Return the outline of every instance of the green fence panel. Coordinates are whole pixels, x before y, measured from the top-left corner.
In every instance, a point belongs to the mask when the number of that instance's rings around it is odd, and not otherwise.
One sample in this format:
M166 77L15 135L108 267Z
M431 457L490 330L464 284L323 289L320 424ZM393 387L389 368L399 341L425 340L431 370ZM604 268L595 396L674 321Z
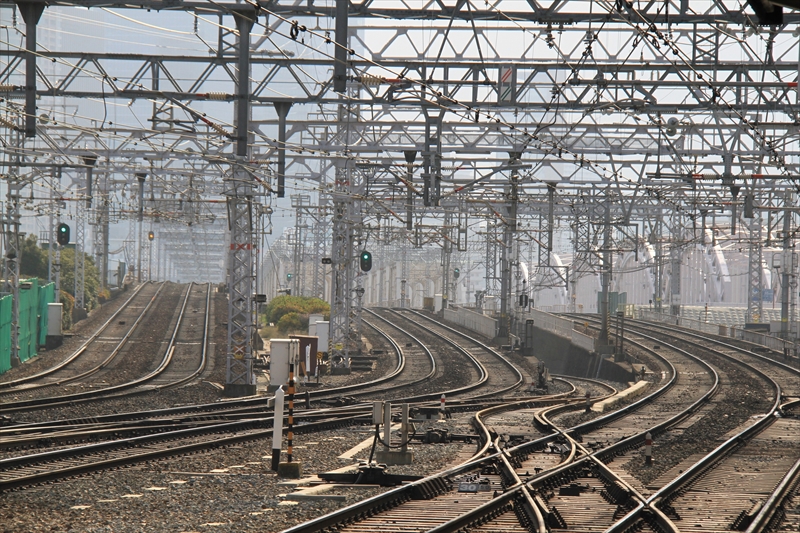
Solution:
M8 295L0 299L0 373L4 373L11 368L11 333L12 311L12 296Z
M56 303L55 296L55 283L49 283L39 288L39 301L38 312L39 316L38 321L38 346L42 346L45 345L48 328L48 304L52 303Z
M19 333L18 337L19 345L19 357L21 363L33 357L37 354L38 328L39 294L38 279L34 278L33 279L25 280L20 283L19 296Z

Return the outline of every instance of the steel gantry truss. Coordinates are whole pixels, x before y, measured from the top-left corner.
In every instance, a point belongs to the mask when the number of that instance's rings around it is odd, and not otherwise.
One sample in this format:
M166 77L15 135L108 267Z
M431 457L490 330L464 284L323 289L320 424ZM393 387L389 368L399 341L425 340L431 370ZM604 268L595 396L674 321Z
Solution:
M357 342L363 290L355 258L380 218L405 225L405 245L441 247L440 286L446 300L454 300L451 245L467 235L467 219L483 226L485 294L500 296L501 314L511 314L521 242L534 249L540 286L564 283L573 294L582 276L603 273L623 241L608 230L648 225L655 251L655 301L661 305L663 263L670 257L672 297L680 294L679 253L701 212L726 213L755 204L749 226L751 286L760 281L762 231L751 230L768 206L762 199L795 191L800 158L797 63L799 14L786 12L782 24L765 27L739 2L725 1L693 6L678 0L639 5L621 2L479 3L467 0L450 5L430 0L417 7L383 1L318 6L304 2L156 2L0 0L0 15L9 22L9 39L0 48L1 130L5 139L20 138L3 146L4 177L20 176L27 163L85 167L86 182L74 185L77 255L82 261L87 217L93 224L98 264L106 282L109 224L131 218L117 189L145 172L151 194L142 216L211 224L207 202L224 202L229 229L227 262L229 306L228 393L252 393L251 349L255 263L267 196L303 195L302 216L314 225L311 232L296 232L296 255L313 257L311 280L293 282L323 296L327 274L320 262L331 239L331 350L345 366ZM75 6L127 12L119 35L147 29L165 44L153 52L116 50L53 37L62 25L73 24ZM561 220L573 224L572 264L567 268L551 263ZM12 266L7 252L15 247L14 179L7 179L4 266ZM76 261L76 299L83 306L83 266ZM157 266L180 259L160 243ZM592 210L613 198L614 205L600 216ZM47 170L42 168L25 175L34 184ZM770 227L791 216L776 211ZM65 102L80 107L80 112L66 113ZM123 104L109 119L109 104ZM736 212L728 224L735 239ZM672 236L660 234L666 220ZM210 261L197 272L217 268ZM23 23L8 15L16 9Z

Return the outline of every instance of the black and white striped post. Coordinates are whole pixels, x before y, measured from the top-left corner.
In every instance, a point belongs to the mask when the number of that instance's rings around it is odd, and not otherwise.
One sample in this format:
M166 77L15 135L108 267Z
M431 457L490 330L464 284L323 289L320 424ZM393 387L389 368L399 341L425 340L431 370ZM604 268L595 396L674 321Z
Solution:
M294 371L294 364L290 363L289 368L288 402L287 434L287 462L291 463L293 459L293 421L294 399L295 390Z

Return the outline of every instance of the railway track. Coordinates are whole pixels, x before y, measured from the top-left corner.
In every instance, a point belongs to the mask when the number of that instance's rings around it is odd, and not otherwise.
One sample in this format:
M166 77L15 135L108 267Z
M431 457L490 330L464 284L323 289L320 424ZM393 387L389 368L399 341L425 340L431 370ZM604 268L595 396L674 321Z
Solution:
M623 510L629 505L628 498L639 493L598 458L602 451L611 459L643 443L645 430L656 430L657 426L646 423L663 416L671 409L669 424L675 425L693 414L713 395L717 385L716 380L706 380L703 398L696 398L687 408L686 389L675 385L680 375L673 365L664 360L665 366L671 367L667 382L644 398L612 414L602 415L564 432L547 419L547 410L575 410L575 404L561 407L543 407L529 401L494 407L475 416L483 444L477 455L489 454L407 487L398 489L319 519L285 530L293 533L321 531L331 527L341 531L384 531L387 523L392 531L459 531L484 527L496 531L528 531L532 528L563 527L565 518L555 501L554 489L564 498L585 493L596 495L610 518L605 520L595 512L589 521L597 528L610 526L620 511L622 496L626 495ZM529 427L525 430L529 437L526 442L515 444L519 439L507 440L489 427L488 419L505 417L504 424L528 417L535 408L539 426L539 436L533 436ZM609 433L605 428L633 418L642 427L633 435L607 442L600 437ZM568 518L580 529L579 514L569 514L565 505ZM577 441L592 441L592 448L585 447ZM594 485L575 483L585 478ZM696 367L705 369L700 361L695 361ZM686 360L694 360L690 354L685 354ZM617 392L613 389L607 391L610 396ZM473 493L471 487L482 487Z
M707 366L678 340L673 347L662 338L639 335L637 349L646 350L664 366L654 370L644 398L624 401L615 413L584 413L580 392L593 387L592 398L598 400L605 385L586 382L561 396L497 403L477 414L475 423L482 446L469 462L439 474L384 493L359 504L286 531L318 531L333 527L340 531L386 531L386 524L394 523L398 530L453 531L524 531L563 528L582 531L677 531L684 524L674 518L685 507L700 508L691 497L729 480L725 457L735 458L734 450L754 443L780 440L781 432L791 435L796 429L793 403L776 404L787 415L763 424L765 410L754 424L720 433L710 438L732 443L729 450L712 450L720 455L714 470L688 465L693 474L682 481L672 481L666 473L655 485L639 479L633 465L643 463L644 434L650 430L659 443L681 438L722 408L728 385L745 381L746 362L712 361ZM213 447L235 445L236 439L259 439L271 434L261 406L261 418L233 420L237 417L256 416L257 404L242 404L217 419L199 410L193 424L217 442L205 446L187 432L178 454L195 453ZM771 499L787 504L798 489L787 472L771 484L784 487L784 496L777 497L775 490L759 487L758 497L766 501L760 508L755 501L739 519L737 528L776 522L780 507L766 504ZM345 409L308 411L305 415L330 425L367 422L367 411L358 405ZM171 455L158 445L139 442L147 450L137 458L122 458L122 464L137 462ZM398 378L408 384L430 374L434 365L421 366L418 375ZM163 424L159 430L168 433L167 416L162 421L143 419L140 426ZM755 456L753 463L777 464L775 457ZM117 468L109 457L91 470ZM488 401L480 392L475 399L463 402L465 407ZM184 420L175 411L173 423L191 424L188 410ZM441 338L445 334L433 325L425 327ZM18 481L17 488L46 481ZM468 485L479 487L474 491L458 490ZM460 343L468 342L461 336L451 333ZM401 338L397 349L411 341ZM234 434L223 434L240 423ZM606 394L612 396L619 392L606 388ZM699 520L698 515L688 514L688 520ZM775 398L779 398L780 385L776 383ZM475 358L489 360L489 352ZM414 331L423 343L421 328ZM388 334L391 328L384 323L381 327ZM164 443L177 436L164 435ZM175 439L167 447L177 448ZM61 427L65 434L73 429ZM246 428L247 423L261 426ZM337 391L314 391L329 394Z
M205 367L208 330L208 307L210 299L210 285L206 285L203 297L198 304L202 306L203 319L196 325L187 316L187 307L194 284L188 284L171 336L155 369L118 384L109 386L105 383L91 386L91 390L63 395L41 397L27 400L7 401L0 407L0 414L7 414L30 409L37 409L134 394L139 394L155 388L181 385L195 378ZM155 304L163 285L159 285L156 291L143 306L125 306L68 359L71 363L84 354L99 341L102 347L90 358L96 362L90 370L81 372L67 378L68 383L94 376L102 370L109 372L108 368L130 344L147 313ZM62 364L56 367L54 372L40 374L38 379L47 380L41 386L29 385L39 391L49 391L55 386L62 386L65 381L55 375L69 367ZM127 328L113 335L107 330L115 319L118 326ZM123 318L126 311L136 313L135 321L131 325ZM12 388L8 393L20 394L25 391ZM150 345L161 346L160 338L157 342L149 341ZM196 361L192 361L191 353L196 353ZM198 336L197 342L192 341L192 336ZM146 297L150 294L146 292L141 296Z
M479 340L443 323L412 310L392 310L392 314L403 319L414 328L425 333L430 342L448 342L476 363L482 369L479 378L484 386L482 391L478 395L470 394L474 397L499 396L516 391L521 388L525 381L523 374L519 369L499 352Z
M778 392L773 409L752 425L725 441L713 452L702 458L691 457L673 469L675 477L682 469L691 473L680 476L654 494L651 499L683 531L751 530L779 520L792 487L796 482L800 444L796 437L800 432L800 422L798 415L800 372L783 362L726 342L679 328L670 327L635 321L627 327L637 330L645 329L657 338L663 338L668 335L676 342L688 343L695 349L713 350L761 372L765 368L769 368L769 376ZM695 466L687 464L696 460Z
M82 345L64 360L54 366L34 375L12 380L0 382L0 398L6 399L11 396L60 386L92 376L99 372L115 358L141 321L152 303L162 289L164 284L147 283L137 287L131 295L114 314L93 333ZM101 346L97 350L102 356L92 356L91 351L97 346Z
M785 414L796 409L798 398L788 400L782 386L797 387L797 371L785 364L716 339L679 329L628 320L626 336L644 335L656 341L670 340L726 368L726 373L734 376L738 373L733 368L747 369L760 380L771 384L773 401L761 413L747 418L739 414L737 427L718 438L714 449L695 448L669 470L648 485L650 492L646 505L661 510L670 519L670 528L691 531L747 530L754 531L779 521L792 489L796 484L800 447L792 435L800 434L797 416ZM728 384L725 399L728 403L719 405L717 416L736 415L738 404L743 402L752 391L747 389L742 380L733 377ZM673 445L678 450L685 449L700 432L690 426ZM735 363L727 365L720 363L723 359ZM761 370L769 366L769 376ZM629 518L629 525L639 518Z
M240 434L255 423L262 431L271 427L271 419L263 418L267 401L252 405L228 406L224 413L204 414L195 408L187 410L171 410L167 413L136 413L126 416L115 415L83 421L62 421L50 424L34 424L11 427L0 431L6 435L5 446L11 449L29 448L38 446L61 447L41 454L33 454L22 457L10 457L0 464L0 469L19 470L19 465L29 464L28 468L39 469L41 462L54 463L63 453L73 462L80 449L82 456L90 456L97 450L127 450L132 442L134 447L141 447L145 441L151 447L155 443L170 442L169 449L173 449L176 455L184 454L185 445L175 445L175 439L199 438L195 435L221 434L234 432ZM159 448L144 454L126 454L121 458L105 458L100 461L90 460L78 467L55 468L55 473L47 474L51 480L60 475L73 475L94 469L113 468L115 464L128 464L134 461L133 457L143 460L153 457L161 457L168 453ZM40 476L28 476L24 470L22 475L0 483L0 491L41 482ZM398 355L398 368L386 378L394 380L405 367L405 359L401 348L387 336L394 345ZM427 401L438 400L441 390L431 393L421 394L405 400ZM368 414L369 406L365 404L338 417L362 416ZM174 353L176 340L184 322L180 318L167 351L168 355ZM388 387L403 388L408 382L387 386L382 379L375 382L385 392ZM74 442L82 440L102 440L87 447L74 447ZM185 316L191 289L187 292L180 317ZM418 383L430 376L430 369L427 374L415 376ZM216 437L205 446L220 446L220 441ZM330 395L339 391L319 391L319 396ZM159 368L167 368L169 364L165 358ZM256 433L256 438L264 437L264 433ZM363 390L364 385L352 386ZM202 446L192 442L192 446Z

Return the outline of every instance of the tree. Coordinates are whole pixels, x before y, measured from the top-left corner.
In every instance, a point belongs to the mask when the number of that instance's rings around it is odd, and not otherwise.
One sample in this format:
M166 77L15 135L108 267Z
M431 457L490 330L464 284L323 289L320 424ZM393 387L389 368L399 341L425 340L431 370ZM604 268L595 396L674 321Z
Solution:
M48 280L48 260L47 251L38 246L37 237L31 234L24 239L21 244L20 273L22 278L31 278L35 277L44 280Z
M100 289L99 274L92 257L84 253L84 303L87 310L94 309L98 304L98 294ZM61 271L60 280L61 289L69 293L74 297L75 273L75 252L74 248L64 248L61 252Z

